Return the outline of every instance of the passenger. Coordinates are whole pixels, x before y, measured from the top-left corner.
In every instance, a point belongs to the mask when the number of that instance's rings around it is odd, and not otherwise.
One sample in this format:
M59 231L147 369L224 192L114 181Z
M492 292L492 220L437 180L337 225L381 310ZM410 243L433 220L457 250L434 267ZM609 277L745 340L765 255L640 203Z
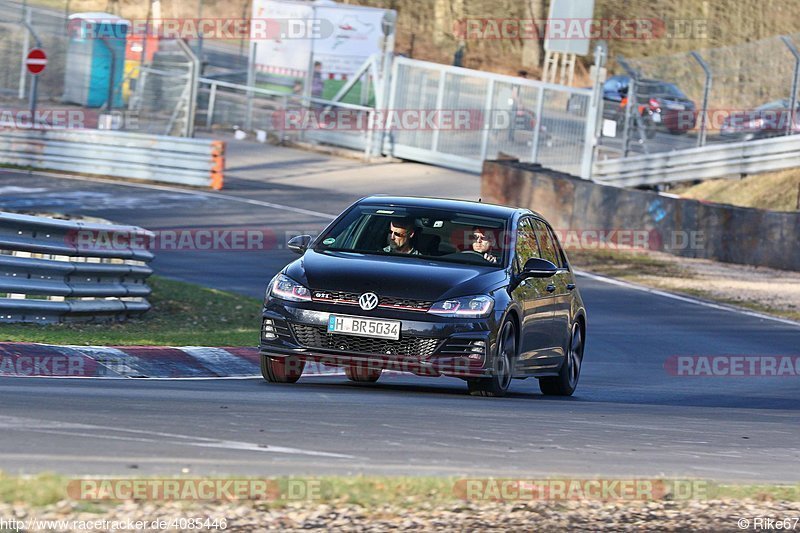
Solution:
M494 236L491 232L479 227L474 227L469 239L472 243L472 251L481 255L486 260L492 263L497 263L499 258L496 248L496 240Z
M415 227L414 220L410 218L405 218L391 221L389 235L390 240L389 245L382 249L385 252L398 253L413 255L420 255L420 253L412 244L412 240L415 234Z

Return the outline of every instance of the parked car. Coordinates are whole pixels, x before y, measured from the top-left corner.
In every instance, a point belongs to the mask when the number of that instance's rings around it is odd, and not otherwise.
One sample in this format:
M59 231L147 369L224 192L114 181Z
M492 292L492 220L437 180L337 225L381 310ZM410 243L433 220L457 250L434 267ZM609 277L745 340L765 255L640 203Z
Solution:
M795 134L800 133L800 105L798 105L794 114L790 113L791 105L790 99L780 99L762 105L751 111L732 112L724 120L720 128L720 138L733 141L740 141L766 138L784 135L787 133L787 124L789 124L789 134Z
M641 117L648 138L652 138L659 129L664 130L672 134L681 134L695 128L697 117L696 105L675 84L659 80L649 79L640 79L637 86L638 113ZM631 79L627 76L613 76L606 81L603 87L604 111L604 117L622 124L624 120L625 108L628 102L628 90Z
M529 210L474 202L425 198L371 196L356 202L336 218L315 240L305 234L289 240L288 247L302 255L276 275L266 288L260 348L263 378L272 383L296 383L309 360L342 367L351 381L376 382L385 368L406 371L423 376L452 376L466 380L471 395L502 396L508 391L512 378L537 378L543 394L571 395L577 386L582 365L586 335L586 313L572 268L552 228L541 216Z

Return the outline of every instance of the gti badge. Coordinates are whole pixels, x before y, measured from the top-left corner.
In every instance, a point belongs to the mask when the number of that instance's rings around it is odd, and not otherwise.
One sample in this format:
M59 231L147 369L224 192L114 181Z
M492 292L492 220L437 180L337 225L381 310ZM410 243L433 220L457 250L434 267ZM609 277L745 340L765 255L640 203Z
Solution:
M362 310L368 311L374 309L378 304L378 296L374 293L368 292L361 295L358 301L360 306Z

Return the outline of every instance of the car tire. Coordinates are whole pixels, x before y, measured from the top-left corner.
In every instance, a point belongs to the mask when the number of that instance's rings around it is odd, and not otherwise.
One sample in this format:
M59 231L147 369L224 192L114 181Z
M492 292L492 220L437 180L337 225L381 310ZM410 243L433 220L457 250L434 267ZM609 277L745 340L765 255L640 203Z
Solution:
M285 357L274 357L265 355L261 357L261 372L264 379L271 383L295 383L301 376L306 362L293 356Z
M580 326L576 323L573 328L568 355L561 367L558 376L539 378L539 386L542 393L546 395L563 396L571 396L574 392L577 386L580 375L582 363L584 346L583 335Z
M507 319L503 324L498 335L497 354L494 360L493 376L488 378L475 378L467 380L468 390L470 395L490 397L502 397L508 392L513 375L513 370L517 357L517 343L514 322Z
M345 367L345 373L348 379L354 382L365 383L374 383L382 376L382 368L372 368L371 367L358 364L360 365L351 365Z

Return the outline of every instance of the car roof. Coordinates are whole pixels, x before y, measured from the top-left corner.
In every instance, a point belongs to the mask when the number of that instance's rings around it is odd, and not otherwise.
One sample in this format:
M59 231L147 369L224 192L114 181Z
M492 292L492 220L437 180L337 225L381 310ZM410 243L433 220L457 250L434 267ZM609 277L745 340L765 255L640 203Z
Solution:
M527 214L532 212L528 209L512 207L494 204L470 201L427 197L393 196L385 195L374 195L360 199L358 204L377 204L401 207L412 207L449 210L456 210L471 214L507 219L512 217L515 213Z

